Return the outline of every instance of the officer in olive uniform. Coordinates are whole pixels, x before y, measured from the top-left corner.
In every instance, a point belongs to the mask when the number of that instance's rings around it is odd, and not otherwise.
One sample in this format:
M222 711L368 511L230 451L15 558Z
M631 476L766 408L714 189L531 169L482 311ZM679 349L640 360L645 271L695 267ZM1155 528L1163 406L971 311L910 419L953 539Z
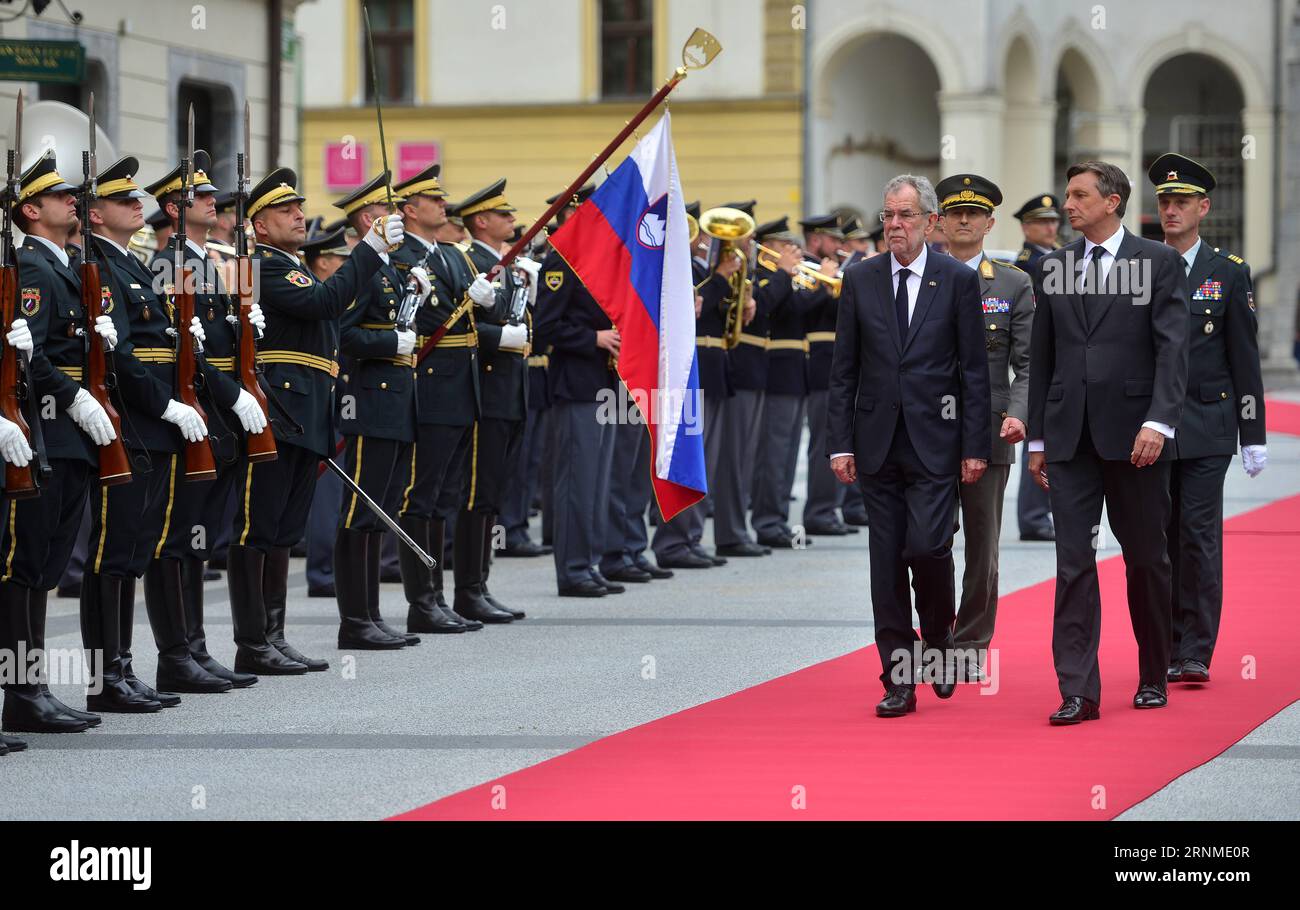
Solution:
M1015 264L1032 277L1040 260L1047 254L1060 247L1057 237L1061 218L1058 198L1049 193L1036 196L1026 201L1014 215L1020 222L1025 238L1024 244ZM1019 483L1017 509L1020 540L1047 541L1055 539L1048 492L1038 485L1027 470L1022 470ZM1021 448L1022 464L1028 464L1027 440Z
M1225 475L1240 440L1243 468L1254 478L1267 464L1264 402L1255 307L1249 266L1239 257L1212 247L1199 236L1199 223L1208 213L1216 179L1204 166L1186 156L1170 153L1155 159L1147 174L1155 187L1165 242L1180 252L1187 276L1190 317L1187 395L1176 436L1171 440L1175 459L1171 474L1172 511L1168 531L1168 549L1172 566L1172 645L1168 682L1207 683L1221 615L1223 587L1223 487Z
M789 523L789 505L807 405L808 387L808 324L816 318L820 310L835 307L835 301L823 286L813 290L792 289L790 304L772 313L768 384L763 405L762 430L755 453L755 468L753 525L760 545L781 549L791 549L801 545ZM801 222L809 245L805 260L820 268L824 260L833 260L838 270L837 252L842 236L837 215L812 216Z
M6 496L0 530L0 558L4 559L0 583L0 649L11 654L21 649L44 649L48 591L55 587L72 551L92 479L98 474L97 442L116 438L105 410L80 386L85 360L85 318L82 312L80 276L61 245L70 227L77 223L73 188L58 173L52 152L37 160L21 177L16 200L9 200L15 225L26 235L18 256L19 304L2 357L17 357L21 348L30 353L30 381L38 401L53 401L53 414L42 408L42 429L50 473L40 480L39 496L17 499ZM78 732L101 722L97 715L72 709L54 697L44 682L5 681L3 730L39 733ZM35 472L36 465L25 442L26 465ZM19 432L6 419L4 434Z
M735 256L710 264L710 238L700 230L695 240L691 267L695 285L695 367L698 371L705 432L705 470L708 481L708 497L714 507L714 548L752 541L745 517L746 486L742 486L741 473L734 468L737 439L749 438L748 433L728 429L728 425L756 426L763 399L754 389L736 394L731 378L731 353L725 348L723 338L727 331L727 296L731 290L731 279L743 266ZM727 555L709 555L702 542L708 500L702 500L655 528L654 545L655 559L663 569L708 568L727 562ZM686 206L686 212L699 221L699 202ZM745 460L753 461L752 449L744 455Z
M178 400L176 385L177 330L195 332L198 318L188 327L176 327L170 301L155 290L155 275L128 250L129 239L143 223L142 199L149 196L133 181L139 162L128 156L98 174L98 196L90 210L96 257L100 263L102 310L112 317L119 341L113 354L124 442L132 456L134 478L130 483L96 489L81 600L82 633L87 649L104 649L103 690L87 697L89 710L116 712L152 712L181 703L178 697L154 690L135 677L130 664L136 580L148 569L167 520L168 487L185 442L203 442L209 433L199 412ZM188 650L183 602L149 602L151 624L160 653L159 676L175 681L200 680L209 675L196 664Z
M196 150L188 182L194 187L193 205L187 210L184 261L193 282L195 314L203 329L203 355L199 361L201 403L206 414L217 472L214 479L195 481L184 478L184 456L174 455L168 484L165 528L145 576L145 596L150 615L167 615L164 604L175 602L184 604L185 629L168 631L168 646L181 653L175 639L182 632L189 652L202 673L176 677L165 654L159 669L159 688L179 692L220 692L257 683L256 675L228 670L207 652L204 625L204 565L228 517L227 508L240 477L237 462L245 447L244 430L259 432L265 428L265 417L258 402L242 387L236 375L238 301L227 292L219 269L204 247L205 234L216 221L215 196L217 189L206 174L212 163L205 150ZM176 240L183 194L180 164L145 190L157 200ZM175 284L176 254L174 241L171 247L156 254L149 268L167 287ZM253 321L262 322L260 306L254 302Z
M981 666L994 632L998 598L999 548L1004 497L1017 442L1023 438L1028 416L1029 359L1034 303L1031 280L1026 272L988 258L983 251L984 238L994 224L993 212L1003 199L999 188L992 181L974 174L957 174L944 179L936 187L941 212L940 227L947 240L950 254L961 259L978 273L990 377L992 450L987 470L975 484L959 484L961 521L965 531L965 565L954 636L957 647L975 655ZM979 678L979 666L966 661L968 678Z
M510 622L514 618L484 601L477 604L484 620L466 618L455 612L445 600L443 567L447 522L454 521L460 506L463 472L481 406L476 315L497 304L497 297L487 279L477 279L474 268L459 247L436 240L436 234L447 225L447 193L439 182L440 165L435 164L394 188L400 194L406 234L403 246L392 255L400 273L408 274L413 267L426 268L433 287L431 296L416 312L416 374L417 436L408 466L399 475L405 482L400 501L399 522L405 532L438 561L432 572L406 547L399 548L399 560L404 591L408 604L407 631L413 633L450 634L481 630L484 622ZM432 336L445 326L445 334L426 355L423 350ZM471 552L456 551L455 563L474 560ZM471 541L463 536L458 539L460 547L471 547Z
M327 669L327 661L306 657L285 640L285 620L290 548L302 538L321 460L335 454L335 380L338 375L339 320L368 280L384 265L388 251L404 239L400 219L389 215L377 219L346 261L328 281L317 281L296 254L305 237L305 223L294 171L278 167L251 190L248 211L258 242L255 253L266 325L257 356L264 369L278 451L276 459L241 465L243 495L239 501L228 565L236 651L236 669L261 674L289 675Z
M340 428L346 442L344 467L357 486L386 512L396 514L416 435L414 312L403 313L409 294L414 307L423 303L431 289L426 269L418 266L399 272L392 257L360 289L341 318L340 350L346 359L346 388L341 399ZM381 548L386 525L354 492L347 491L343 497L334 549L334 578L340 616L339 647L369 650L390 650L420 643L415 633L401 633L384 622L379 607ZM360 237L401 198L392 193L386 171L335 203Z
M528 402L528 366L531 307L516 303L529 293L529 285L515 273L517 269L531 269L534 283L538 266L522 256L493 280L503 291L497 306L478 315L479 353L482 413L475 425L467 460L467 476L463 478L464 502L454 531L458 539L465 534L467 559L455 559L456 594L452 609L468 618L478 620L504 612L516 620L525 618L524 611L501 604L487 588L495 522L508 476L519 471L519 454ZM505 196L506 182L504 178L462 200L458 213L473 239L466 254L479 274L487 274L501 261L502 247L513 234L515 209Z

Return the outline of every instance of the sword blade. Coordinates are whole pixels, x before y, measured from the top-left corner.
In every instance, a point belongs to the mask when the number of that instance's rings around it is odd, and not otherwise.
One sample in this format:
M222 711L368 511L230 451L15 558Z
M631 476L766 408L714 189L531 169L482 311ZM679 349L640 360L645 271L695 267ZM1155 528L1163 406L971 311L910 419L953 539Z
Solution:
M399 540L404 544L430 569L436 568L437 561L422 548L377 504L369 497L333 459L327 458L323 461L343 482L351 491L357 495L372 512L392 530Z

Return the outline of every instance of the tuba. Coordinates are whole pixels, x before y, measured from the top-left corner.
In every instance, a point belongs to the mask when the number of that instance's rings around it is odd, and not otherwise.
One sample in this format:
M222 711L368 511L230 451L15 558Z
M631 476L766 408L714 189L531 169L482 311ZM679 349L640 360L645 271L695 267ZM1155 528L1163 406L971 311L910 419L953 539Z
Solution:
M725 317L724 348L731 349L738 345L744 323L743 314L752 289L752 256L747 260L737 247L741 241L752 235L756 227L754 219L741 210L724 207L717 207L703 212L699 220L699 231L710 238L709 267L711 271L728 257L740 257L746 264L729 279L730 289L724 301Z

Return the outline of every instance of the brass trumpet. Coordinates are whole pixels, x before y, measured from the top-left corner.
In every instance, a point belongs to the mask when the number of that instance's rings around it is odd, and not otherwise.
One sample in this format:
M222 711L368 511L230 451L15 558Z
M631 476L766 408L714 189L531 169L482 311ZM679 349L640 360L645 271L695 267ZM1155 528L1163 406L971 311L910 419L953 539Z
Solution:
M796 287L806 290L815 290L821 285L826 285L833 298L838 298L841 291L842 278L828 276L821 272L819 268L806 261L801 261L796 266L795 272L792 276L792 282ZM781 254L777 251L760 244L757 248L758 264L772 271L778 271L778 262Z
M725 207L717 207L703 212L699 220L699 231L712 239L709 260L710 269L714 269L728 257L734 256L746 260L738 248L739 243L753 234L756 224L753 218L741 210ZM730 349L738 345L744 326L743 314L752 290L751 263L736 272L729 280L730 289L724 303L726 310L725 320L724 347Z

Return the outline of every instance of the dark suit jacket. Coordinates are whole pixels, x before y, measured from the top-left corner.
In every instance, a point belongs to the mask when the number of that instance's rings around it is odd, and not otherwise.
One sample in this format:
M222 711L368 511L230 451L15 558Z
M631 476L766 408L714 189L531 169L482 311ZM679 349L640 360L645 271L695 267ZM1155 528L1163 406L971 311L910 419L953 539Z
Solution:
M1263 388L1257 338L1257 325L1249 265L1202 242L1188 277L1190 308L1188 381L1182 421L1173 442L1176 458L1194 458L1235 454L1239 435L1241 445L1262 445L1266 442Z
M930 250L905 342L900 345L891 274L892 255L875 256L848 269L842 284L828 402L828 454L854 452L860 475L877 473L889 452L901 410L911 440L925 468L936 473L957 474L962 458L990 459L990 388L977 274L959 261Z
M1136 436L1145 421L1156 421L1177 428L1183 408L1187 371L1187 294L1182 262L1176 251L1162 243L1139 238L1126 229L1106 284L1124 289L1114 269L1127 268L1130 279L1129 293L1103 294L1085 323L1082 296L1067 292L1075 287L1073 278L1083 258L1085 243L1082 238L1044 257L1034 275L1036 305L1031 346L1029 414L1029 440L1043 439L1047 461L1068 461L1075 455L1086 414L1094 448L1104 460L1129 461ZM1166 445L1160 458L1172 458L1173 446Z

